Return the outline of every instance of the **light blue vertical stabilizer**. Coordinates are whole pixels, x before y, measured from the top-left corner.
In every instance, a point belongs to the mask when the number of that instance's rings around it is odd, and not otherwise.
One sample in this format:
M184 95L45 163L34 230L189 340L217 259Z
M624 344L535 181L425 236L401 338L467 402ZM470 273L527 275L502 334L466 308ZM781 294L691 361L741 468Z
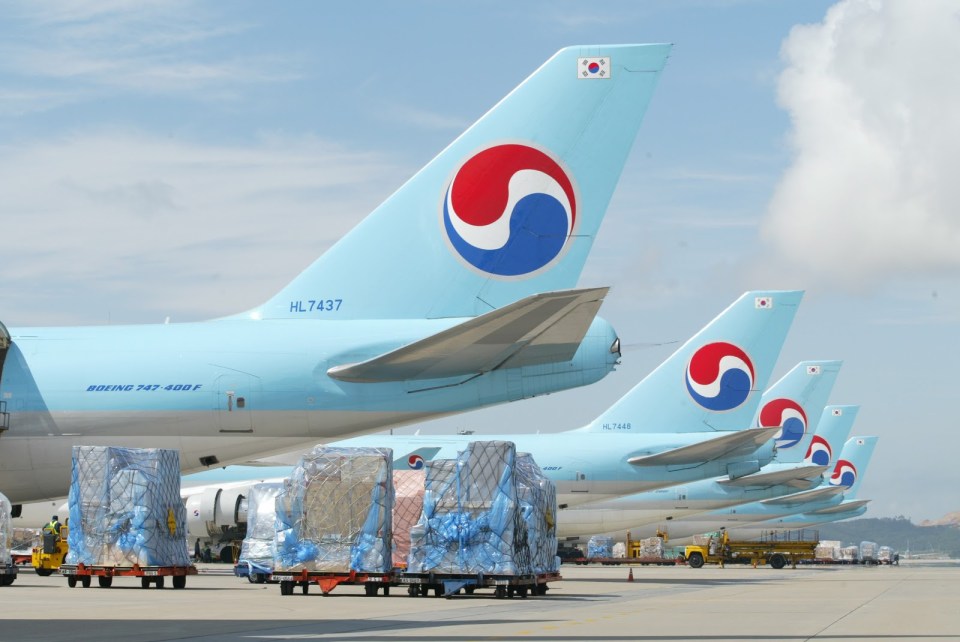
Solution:
M495 106L273 298L248 314L256 318L325 318L346 319L471 317L533 294L575 287L670 48L668 44L571 47L561 50ZM490 53L489 65L501 65L508 56Z
M765 388L803 294L799 291L750 291L742 296L586 428L592 432L690 432L742 430L751 427L761 398L760 392Z
M847 488L842 497L846 500L855 498L861 484L867 467L874 451L878 438L874 436L856 436L849 439L844 445L837 460L832 474L827 483L833 486L843 486Z
M840 451L842 445L850 433L860 408L858 405L828 405L823 409L821 418L817 429L805 451L803 463L822 466L833 464ZM797 454L791 450L791 455Z
M777 463L800 463L805 455L832 389L841 365L842 361L802 361L763 393L755 425L766 427L781 426L780 432L774 437L777 448Z

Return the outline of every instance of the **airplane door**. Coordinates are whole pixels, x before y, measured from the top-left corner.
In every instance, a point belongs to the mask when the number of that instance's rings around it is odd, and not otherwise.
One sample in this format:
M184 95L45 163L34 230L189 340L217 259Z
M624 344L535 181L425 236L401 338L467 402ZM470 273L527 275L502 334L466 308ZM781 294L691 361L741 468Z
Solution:
M588 494L590 489L588 474L579 470L574 473L574 480L571 486L571 493L577 493Z
M675 497L675 508L688 508L688 487L677 487Z
M257 402L261 398L260 389L260 379L252 375L238 372L229 372L218 377L218 420L220 433L254 433L254 422L253 417Z

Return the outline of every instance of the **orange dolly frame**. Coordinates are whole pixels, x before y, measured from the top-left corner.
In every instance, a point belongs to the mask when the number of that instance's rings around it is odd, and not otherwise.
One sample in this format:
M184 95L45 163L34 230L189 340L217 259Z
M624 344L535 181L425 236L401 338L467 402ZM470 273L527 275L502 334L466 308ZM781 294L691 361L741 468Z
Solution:
M197 570L195 566L142 566L135 564L131 567L96 565L87 566L81 563L74 565L61 565L59 570L61 574L67 577L68 586L74 588L79 582L85 589L91 585L93 576L97 577L99 586L103 588L111 588L114 577L139 577L141 581L141 588L149 588L151 584L160 589L164 588L164 577L171 576L174 589L185 589L187 575L197 575Z

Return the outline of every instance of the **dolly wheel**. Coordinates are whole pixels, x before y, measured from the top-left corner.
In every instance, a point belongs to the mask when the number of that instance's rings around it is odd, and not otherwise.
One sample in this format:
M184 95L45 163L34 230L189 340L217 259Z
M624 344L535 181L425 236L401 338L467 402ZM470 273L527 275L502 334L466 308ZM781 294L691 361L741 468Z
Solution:
M98 576L98 583L101 588L110 588L112 584L112 576L100 575L102 576Z
M77 584L77 580L76 576L68 576L67 581L69 587L71 588L75 588Z
M174 589L184 589L186 585L186 579L187 579L185 575L179 575L177 576L173 576L172 581Z

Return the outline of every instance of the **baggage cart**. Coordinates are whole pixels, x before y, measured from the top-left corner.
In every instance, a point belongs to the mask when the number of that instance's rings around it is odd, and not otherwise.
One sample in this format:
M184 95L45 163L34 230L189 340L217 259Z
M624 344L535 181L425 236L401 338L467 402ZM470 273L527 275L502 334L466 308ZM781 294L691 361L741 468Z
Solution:
M298 586L303 594L308 594L310 585L314 584L318 585L323 595L327 595L339 585L363 585L367 596L376 596L381 589L385 597L389 595L390 586L394 583L395 577L393 573L377 573L354 571L341 572L319 571L308 571L304 569L299 571L273 571L271 577L273 581L279 581L281 595L291 595Z
M68 586L72 588L76 587L78 583L85 588L91 586L93 577L97 577L98 585L102 588L108 588L112 586L114 577L138 577L141 581L141 588L149 588L151 584L156 588L161 589L165 587L165 577L171 577L174 590L185 588L187 575L197 575L196 566L140 566L136 564L129 566L88 565L81 564L62 564L59 569L61 574L67 577Z
M548 583L563 579L557 572L539 574L507 575L478 573L474 574L462 573L404 573L397 576L396 581L397 585L406 585L408 595L412 597L427 597L432 590L435 597L451 597L462 592L468 595L473 595L476 589L490 588L494 589L494 596L499 599L516 597L525 598L529 595L547 595Z

